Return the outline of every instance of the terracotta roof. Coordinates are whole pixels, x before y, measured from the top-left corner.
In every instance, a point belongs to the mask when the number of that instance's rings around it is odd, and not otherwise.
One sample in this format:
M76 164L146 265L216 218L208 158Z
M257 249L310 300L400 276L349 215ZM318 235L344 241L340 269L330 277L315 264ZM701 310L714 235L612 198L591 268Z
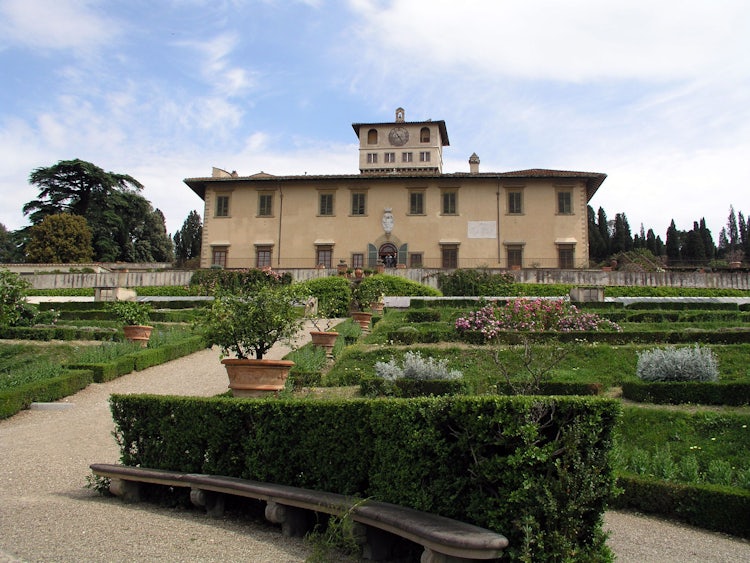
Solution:
M446 180L471 178L480 179L500 179L556 178L581 179L586 181L587 191L587 201L591 199L606 178L606 173L541 169L528 169L519 171L499 172L483 172L474 174L467 172L442 174L431 172L423 172L415 171L386 174L369 174L365 173L334 175L297 175L275 176L269 174L232 177L201 177L184 179L185 183L201 198L205 200L205 190L208 183L214 184L242 182L259 183L277 183L322 182L333 181L372 182L375 178L379 181L401 181L405 179L423 178L442 179Z

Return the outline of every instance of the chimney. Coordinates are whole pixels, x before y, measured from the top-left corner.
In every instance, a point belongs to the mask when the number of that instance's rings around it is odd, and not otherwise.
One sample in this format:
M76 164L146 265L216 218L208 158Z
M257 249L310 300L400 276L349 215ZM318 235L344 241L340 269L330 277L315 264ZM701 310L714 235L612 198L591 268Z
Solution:
M478 174L479 172L479 168L480 160L477 154L473 153L469 159L470 171L471 174Z

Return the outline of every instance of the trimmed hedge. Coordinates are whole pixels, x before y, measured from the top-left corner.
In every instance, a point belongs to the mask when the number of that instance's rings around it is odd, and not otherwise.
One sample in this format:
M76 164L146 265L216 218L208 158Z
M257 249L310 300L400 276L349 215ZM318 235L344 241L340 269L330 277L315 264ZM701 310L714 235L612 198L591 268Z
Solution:
M688 403L712 405L740 406L750 404L750 383L721 383L692 381L688 382L654 382L630 381L622 383L622 394L623 398L634 401L658 404L683 404Z
M30 406L32 402L48 402L57 400L73 394L88 386L93 380L93 371L82 369L73 369L65 372L57 377L34 382L8 390L0 391L0 419L7 418Z
M611 560L601 528L602 514L613 494L614 476L610 461L613 431L621 409L617 400L574 397L446 397L409 399L318 401L112 395L111 404L123 464L225 475L378 499L469 522L503 533L511 540L506 557L513 561L533 557L533 561Z
M57 340L91 340L104 341L119 340L122 338L115 329L100 328L96 329L88 327L52 326L16 327L9 327L0 327L0 339L10 339L44 341Z
M737 303L729 302L703 302L675 301L660 301L635 301L627 304L625 309L638 309L645 310L649 309L674 310L697 310L730 311L739 311L739 307Z
M405 313L405 320L408 322L414 323L437 322L441 320L441 315L439 311L433 310L417 309L419 310L410 310Z
M393 397L408 398L466 394L468 390L465 382L461 380L423 380L401 379L393 381L387 381L378 377L363 377L360 382L360 392L362 396L370 397L389 396Z
M193 353L207 347L203 336L193 336L183 340L154 348L148 348L122 356L111 362L88 364L72 364L65 367L69 369L87 369L93 372L95 382L100 383L108 381L135 371L140 371Z
M542 382L539 387L539 394L546 395L569 395L596 396L603 394L603 385L599 383L550 382ZM499 384L497 387L498 393L502 393L510 395L514 393L511 385L507 384Z
M750 491L712 485L688 485L648 479L631 475L620 475L617 480L617 485L623 492L614 502L614 508L633 509L685 522L703 528L750 539Z

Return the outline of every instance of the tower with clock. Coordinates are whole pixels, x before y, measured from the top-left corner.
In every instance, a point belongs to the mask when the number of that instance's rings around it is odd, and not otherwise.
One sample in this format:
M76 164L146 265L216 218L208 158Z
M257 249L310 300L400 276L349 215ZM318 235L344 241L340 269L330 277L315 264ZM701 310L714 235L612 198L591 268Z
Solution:
M422 172L436 174L442 173L442 148L450 144L444 120L406 121L404 109L399 107L395 113L395 121L375 123L353 123L353 128L359 139L359 171L364 174L392 174Z

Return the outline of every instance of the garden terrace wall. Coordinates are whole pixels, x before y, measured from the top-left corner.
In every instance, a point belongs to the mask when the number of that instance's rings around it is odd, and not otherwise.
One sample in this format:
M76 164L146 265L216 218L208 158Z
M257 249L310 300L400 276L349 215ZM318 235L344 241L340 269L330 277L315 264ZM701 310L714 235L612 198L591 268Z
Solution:
M612 433L621 409L615 400L573 397L448 397L413 399L313 401L113 395L111 403L124 465L224 475L372 498L450 517L498 531L510 539L509 559L521 559L525 545L534 553L534 561L559 561L588 553L590 560L602 560L606 549L601 528L601 516L613 492L614 478L610 460Z

